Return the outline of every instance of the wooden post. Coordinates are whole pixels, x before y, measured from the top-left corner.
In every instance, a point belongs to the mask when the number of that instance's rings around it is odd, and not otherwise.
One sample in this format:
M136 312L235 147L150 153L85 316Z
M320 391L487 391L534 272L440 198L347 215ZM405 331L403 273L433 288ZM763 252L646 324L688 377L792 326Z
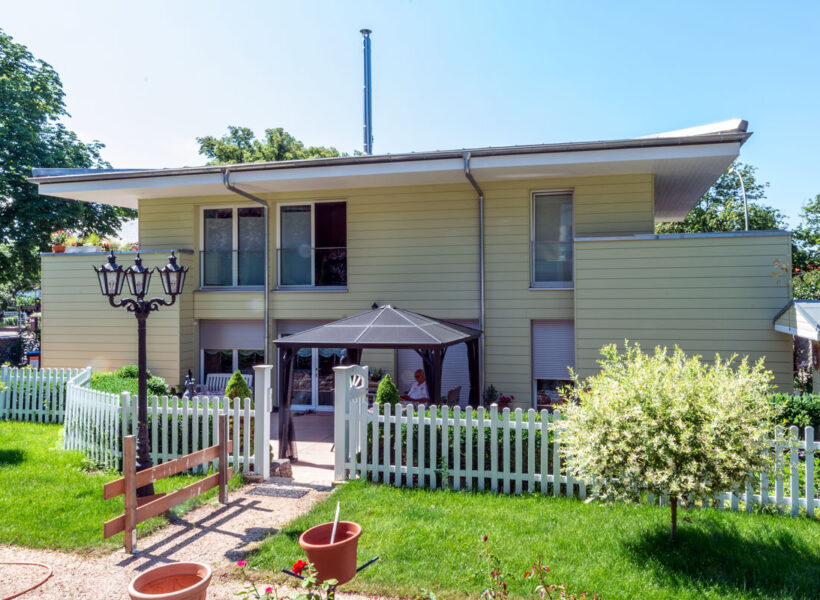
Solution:
M136 543L136 513L137 507L136 484L136 436L131 435L124 438L123 472L124 480L125 528L124 532L125 542L125 550L128 554L137 552Z
M218 484L219 488L219 502L226 505L228 501L228 469L229 467L227 457L228 431L228 416L225 414L220 414L218 418L219 450L218 466L219 480Z

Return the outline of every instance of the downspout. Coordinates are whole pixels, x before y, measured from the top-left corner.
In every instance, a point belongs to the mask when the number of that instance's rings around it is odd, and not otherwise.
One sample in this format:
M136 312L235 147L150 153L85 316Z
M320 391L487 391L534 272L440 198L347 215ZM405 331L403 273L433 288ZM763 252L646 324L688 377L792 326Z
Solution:
M479 328L482 332L479 342L479 404L483 403L483 391L485 387L485 352L484 348L485 336L485 262L484 219L484 193L472 175L470 168L471 152L464 152L463 155L465 176L478 194L479 224Z
M224 186L230 191L261 205L264 207L264 345L264 360L265 364L270 364L269 359L270 333L270 283L269 278L270 274L269 263L270 246L269 237L269 216L268 203L264 200L255 196L236 187L230 181L230 168L226 167L222 169Z

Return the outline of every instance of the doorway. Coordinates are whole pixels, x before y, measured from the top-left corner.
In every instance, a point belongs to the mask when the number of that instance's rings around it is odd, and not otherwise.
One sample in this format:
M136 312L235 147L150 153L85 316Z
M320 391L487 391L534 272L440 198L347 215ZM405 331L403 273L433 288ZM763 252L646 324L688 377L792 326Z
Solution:
M341 365L345 354L344 349L332 348L301 348L296 351L292 383L293 387L291 406L295 410L311 410L319 412L332 411L334 404L334 380L335 376L333 368Z

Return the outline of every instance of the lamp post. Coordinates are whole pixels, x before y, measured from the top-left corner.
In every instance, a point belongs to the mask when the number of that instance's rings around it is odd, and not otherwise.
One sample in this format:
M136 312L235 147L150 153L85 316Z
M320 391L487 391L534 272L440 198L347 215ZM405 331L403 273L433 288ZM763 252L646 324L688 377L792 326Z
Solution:
M730 167L728 172L734 174L738 177L741 187L744 205L744 217L745 231L749 231L748 220L748 210L747 201L744 183L742 177L739 172L734 167Z
M125 307L126 311L135 314L138 326L138 427L137 450L137 471L152 467L150 442L147 431L147 390L146 321L151 312L157 310L162 306L172 306L175 302L176 296L181 293L188 267L179 266L175 255L172 250L167 266L155 269L160 276L165 293L171 297L170 301L157 297L145 300L154 269L145 268L138 252L135 258L135 264L127 269L117 265L113 249L108 257L108 262L99 268L93 267L97 274L102 294L108 297L110 305L116 308ZM114 299L121 293L124 281L127 281L131 293L135 298ZM138 489L136 494L141 497L153 495L153 485L149 484Z

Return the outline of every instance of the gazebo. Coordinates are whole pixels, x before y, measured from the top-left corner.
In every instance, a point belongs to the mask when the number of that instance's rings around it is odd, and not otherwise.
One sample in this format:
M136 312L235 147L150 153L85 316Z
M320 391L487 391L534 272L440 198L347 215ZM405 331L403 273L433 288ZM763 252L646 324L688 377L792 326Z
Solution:
M386 305L361 314L323 325L274 341L279 350L279 457L295 459L296 453L291 413L292 381L295 353L300 348L345 348L344 364L359 364L364 349L413 349L421 356L431 402L441 397L442 365L448 347L466 342L470 384L469 403L474 406L478 404L479 392L479 339L482 332L476 329Z

